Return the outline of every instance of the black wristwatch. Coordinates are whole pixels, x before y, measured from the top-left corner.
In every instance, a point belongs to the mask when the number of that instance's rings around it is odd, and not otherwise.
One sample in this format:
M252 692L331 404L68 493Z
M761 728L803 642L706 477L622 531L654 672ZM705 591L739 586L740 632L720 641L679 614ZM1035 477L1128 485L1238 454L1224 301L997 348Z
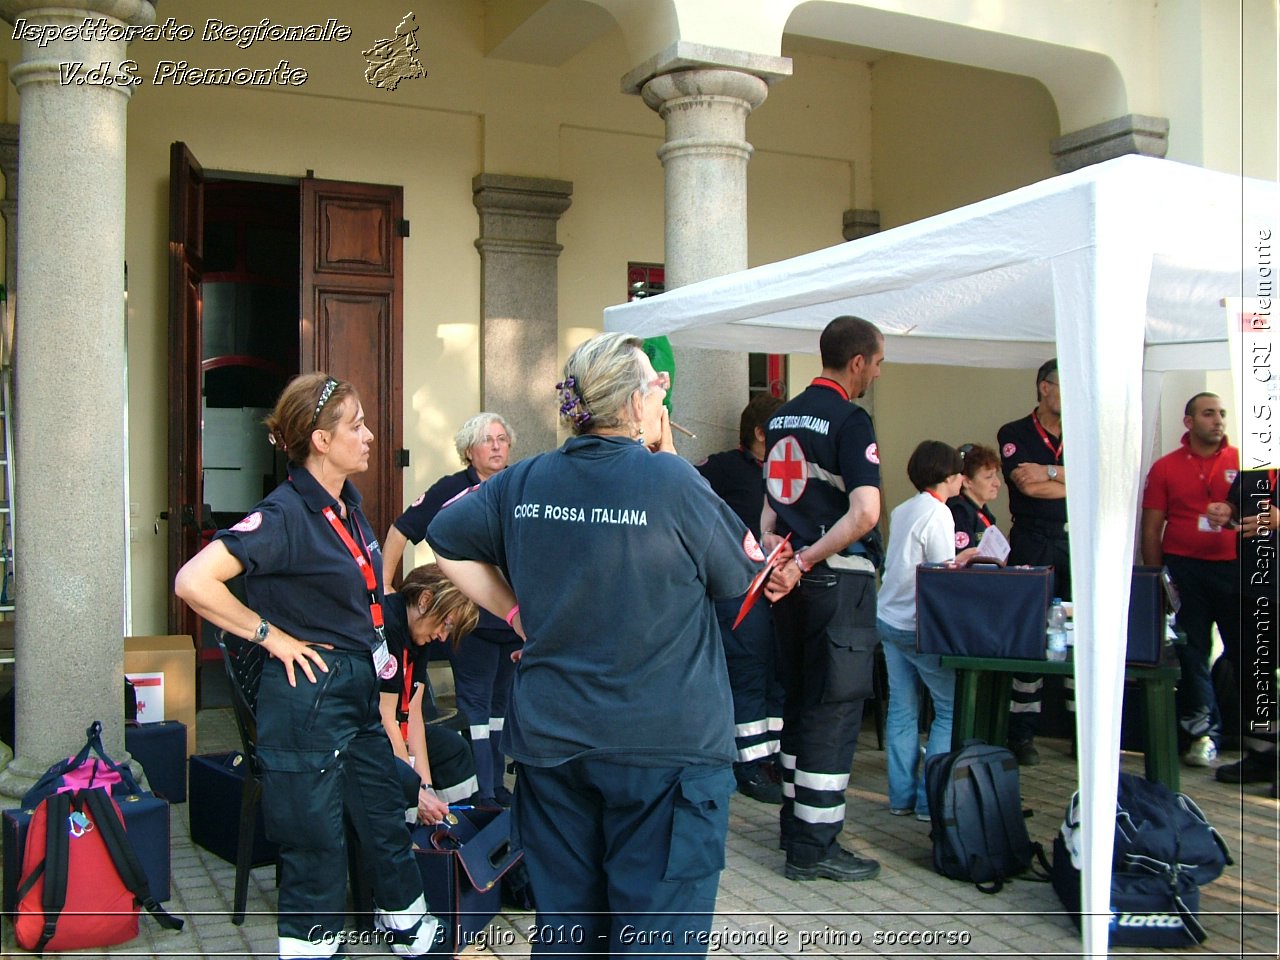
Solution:
M257 644L262 644L267 638L270 628L269 622L265 618L261 618L257 628L250 640Z

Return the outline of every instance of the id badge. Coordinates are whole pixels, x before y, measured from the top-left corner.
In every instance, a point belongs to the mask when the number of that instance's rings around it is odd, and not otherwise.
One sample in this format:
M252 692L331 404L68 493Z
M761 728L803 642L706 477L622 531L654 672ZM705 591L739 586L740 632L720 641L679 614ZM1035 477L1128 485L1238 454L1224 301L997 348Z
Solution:
M1198 518L1198 523L1197 527L1200 532L1214 533L1220 532L1223 528L1212 523L1210 519L1207 515L1200 515Z
M377 675L384 680L389 679L395 674L396 666L395 659L390 655L386 641L382 639L372 651L373 662Z

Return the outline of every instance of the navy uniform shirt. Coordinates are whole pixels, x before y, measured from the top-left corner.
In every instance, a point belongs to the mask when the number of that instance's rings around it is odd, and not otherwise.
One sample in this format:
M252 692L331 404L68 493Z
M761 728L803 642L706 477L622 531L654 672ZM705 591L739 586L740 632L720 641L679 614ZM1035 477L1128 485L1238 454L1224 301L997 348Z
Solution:
M674 455L653 453L623 437L584 436L568 439L560 449L520 461L441 511L429 527L428 542L440 557L492 563L504 571L518 599L527 640L516 675L505 726L504 749L522 763L550 767L582 756L641 766L730 763L735 758L732 702L713 600L743 595L764 558L755 539L688 463Z
M756 537L760 537L760 523L764 494L763 464L745 449L740 447L712 455L697 465L696 469L709 483L713 491L724 500Z
M395 672L380 681L382 693L392 693L401 698L399 702L407 705L417 687L424 686L424 701L434 705L435 700L428 673L429 656L427 646L414 643L410 635L405 597L395 591L385 598L384 613L388 649L395 663ZM406 666L409 686L406 697L405 683ZM397 717L402 722L407 719L406 715Z
M379 642L375 634L365 579L353 556L321 511L328 506L337 511L337 503L304 466L289 464L289 476L242 520L216 536L243 566L246 601L248 607L301 642L328 643L343 650L370 650ZM380 597L382 558L380 546L360 508L361 495L350 481L345 481L342 493L347 509L346 526L354 542L371 564Z
M415 500L392 524L412 543L417 544L424 539L428 526L443 506L468 489L483 482L472 465L468 465L466 469L440 479ZM473 636L497 642L518 642L518 637L504 621L483 608L479 608L480 617L477 628Z
M951 511L955 526L955 548L957 552L972 547L978 546L986 529L996 523L994 515L985 504L981 508L962 493L947 500L946 505Z
M792 533L791 546L798 550L815 542L849 511L849 494L859 486L880 486L879 454L871 418L863 408L850 401L842 386L820 376L802 393L780 408L767 424L765 476L768 499L778 518L775 532L781 535ZM883 550L878 529L874 527L866 536L841 552L865 555L878 567L883 559Z
M480 484L481 480L473 466L468 465L466 469L440 479L422 494L392 523L406 538L410 543L416 544L422 541L429 525L444 504L468 488Z
M998 429L997 440L1002 462L1002 471L1008 490L1011 517L1015 523L1020 519L1034 519L1062 523L1067 521L1066 499L1040 499L1024 495L1011 480L1011 473L1021 463L1052 465L1063 465L1062 438L1046 432L1046 438L1041 437L1032 414L1007 424Z

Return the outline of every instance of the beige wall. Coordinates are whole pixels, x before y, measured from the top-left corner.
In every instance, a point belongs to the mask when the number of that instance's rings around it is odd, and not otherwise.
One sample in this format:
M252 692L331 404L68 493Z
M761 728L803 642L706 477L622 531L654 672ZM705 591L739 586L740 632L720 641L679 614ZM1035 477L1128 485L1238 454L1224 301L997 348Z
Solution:
M322 178L402 184L413 234L405 243L405 440L413 458L403 484L406 501L440 475L457 469L451 434L479 406L479 264L470 179L479 172L569 180L574 200L560 222L559 298L561 355L601 325L601 309L622 299L628 260L663 261L662 121L637 98L620 93L619 79L635 65L620 27L602 32L555 67L485 57L485 5L479 0L427 0L414 6L427 78L405 82L392 94L365 84L361 49L390 34L406 10L388 0L371 0L341 15L355 35L343 44L233 46L225 43L132 44L144 78L130 104L127 146L131 498L140 508L132 551L134 632L163 633L168 589L164 531L153 533L156 516L166 507L166 438L168 149L172 141L185 140L206 168L300 178L309 169ZM841 212L852 207L880 209L887 228L1052 175L1047 142L1059 133L1058 110L1042 85L1024 77L895 54L869 63L790 38L781 52L793 58L794 76L777 83L746 129L756 152L749 168L749 262L764 263L840 242ZM1031 408L1030 371L984 372L897 366L892 357L873 401L884 457L887 507L906 497L905 460L919 439L993 439L995 426ZM304 87L262 89L155 86L150 77L160 57L187 59L194 67L271 66L283 56L311 72ZM243 0L203 0L158 12L196 25L211 17L252 24L264 16L261 5ZM273 0L270 15L274 23L306 23L318 16L310 0ZM815 358L794 358L791 382L801 387L817 369ZM0 30L0 68L17 63L21 52ZM7 117L18 120L18 99L9 85ZM1191 26L1178 26L1168 43L1183 42ZM952 4L956 17L972 6Z
M911 57L889 56L872 66L875 199L885 229L974 202L1054 175L1048 143L1059 134L1056 108L1043 85L1029 78ZM969 441L995 446L995 433L1001 424L1026 415L1034 404L1034 372L895 364L890 352L873 400L881 455L885 513L915 492L906 478L906 461L920 440L935 439L956 444ZM1004 492L993 506L1007 531L1007 503Z

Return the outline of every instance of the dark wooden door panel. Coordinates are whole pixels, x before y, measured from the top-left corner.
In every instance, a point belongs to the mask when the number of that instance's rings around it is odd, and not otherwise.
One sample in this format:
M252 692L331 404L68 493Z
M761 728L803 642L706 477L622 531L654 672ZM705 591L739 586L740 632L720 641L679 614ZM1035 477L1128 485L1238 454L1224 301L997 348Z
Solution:
M201 420L202 350L201 283L203 264L203 172L199 163L182 142L171 144L170 169L169 252L169 356L168 379L169 420L168 534L168 573L171 582L179 567L202 547L201 523L203 495L200 424ZM168 628L171 634L189 634L199 642L200 619L170 592Z
M312 180L302 181L302 282L304 310L300 349L302 371L322 370L356 385L375 441L369 471L356 479L370 520L380 539L403 506L401 471L395 453L402 445L402 240L396 228L402 216L402 191L400 187Z

